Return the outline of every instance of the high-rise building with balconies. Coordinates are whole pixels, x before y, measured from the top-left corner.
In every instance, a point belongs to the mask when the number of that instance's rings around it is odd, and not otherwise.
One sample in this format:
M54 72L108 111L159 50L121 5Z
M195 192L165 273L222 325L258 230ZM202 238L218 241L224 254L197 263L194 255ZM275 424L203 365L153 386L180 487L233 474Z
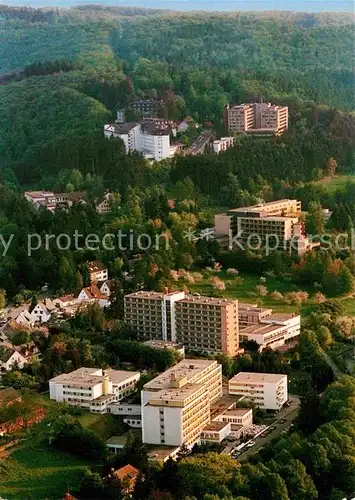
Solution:
M235 356L238 352L239 348L238 319L238 301L233 299L209 297L190 295L176 302L175 306L176 330L176 338L178 342L183 344L189 349L212 354L217 353L223 353L231 357Z
M230 299L206 297L195 295L187 295L183 292L160 293L156 292L140 291L124 296L124 320L137 331L139 337L146 339L170 340L182 344L189 349L212 354L223 353L229 356L235 356L239 349L238 326L238 301Z
M272 105L269 103L253 103L249 104L233 105L227 104L225 107L225 124L230 132L243 133L249 133L255 135L281 135L284 131L288 129L288 106L282 106Z
M184 443L189 446L198 441L203 429L210 421L210 405L222 396L222 372L221 365L214 360L190 359L185 359L144 385L141 395L142 407L142 439L144 443L179 446Z
M171 341L176 341L176 331L175 310L174 306L175 302L185 297L185 292L178 292L164 293L148 291L140 291L124 296L124 320L137 331L139 338L145 339Z

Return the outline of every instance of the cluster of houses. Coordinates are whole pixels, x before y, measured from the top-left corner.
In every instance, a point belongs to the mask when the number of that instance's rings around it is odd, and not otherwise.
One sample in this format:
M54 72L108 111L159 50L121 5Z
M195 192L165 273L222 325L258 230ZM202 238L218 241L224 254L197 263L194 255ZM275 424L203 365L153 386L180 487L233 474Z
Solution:
M202 154L207 151L218 153L234 146L235 141L234 137L223 137L218 140L214 140L214 135L211 130L204 130L188 149L183 147L185 146L177 141L178 134L183 134L189 129L193 128L197 129L200 127L189 115L180 121L157 117L154 113L156 108L154 105L149 106L149 101L137 101L137 103L143 103L142 106L134 109L141 116L140 120L128 122L125 116L124 110L118 110L116 122L112 123L108 123L104 125L104 136L109 139L114 138L120 138L124 143L126 152L137 151L141 153L144 157L149 160L159 161L173 156L177 154L192 155Z
M111 304L110 297L113 290L113 281L108 279L108 268L100 261L93 261L88 263L88 269L90 280L90 285L82 289L77 297L73 295L66 295L51 299L47 298L39 301L35 304L24 304L18 307L10 308L4 310L2 323L0 323L0 371L6 371L11 370L15 365L22 369L25 364L33 361L38 355L38 351L33 342L15 346L11 341L11 337L19 331L29 331L40 328L46 333L43 325L54 318L72 317L83 307L89 304L96 303L102 308L108 308Z
M69 193L56 193L48 191L26 191L24 195L27 201L31 203L36 209L45 208L53 212L58 208L67 209L71 208L75 204L87 205L85 198L86 196L86 191L80 191ZM111 211L110 201L113 194L109 191L106 191L101 198L97 199L94 204L95 209L98 214L105 214Z

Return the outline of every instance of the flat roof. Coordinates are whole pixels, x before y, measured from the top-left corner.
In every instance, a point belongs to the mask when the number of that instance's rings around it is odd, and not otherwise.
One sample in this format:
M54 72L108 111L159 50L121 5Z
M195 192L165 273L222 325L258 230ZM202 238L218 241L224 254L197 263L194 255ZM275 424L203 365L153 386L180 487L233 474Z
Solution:
M101 369L95 368L82 367L72 372L68 373L63 373L51 379L50 378L50 382L63 383L61 384L69 383L75 385L83 385L90 386L95 385L101 382L103 377Z
M113 398L111 397L115 395L112 392L111 394L103 395L100 396L94 399L91 403L92 404L98 402L103 402L111 398Z
M105 374L108 375L110 380L112 381L113 385L119 384L119 383L123 382L128 379L135 376L140 375L140 373L135 371L121 370L115 370L110 368L105 370Z
M173 373L178 379L181 378L186 377L188 381L195 377L201 373L207 368L211 366L216 366L218 365L217 361L213 360L203 359L185 359L180 362L159 375L152 380L148 382L144 385L143 390L157 391L162 389L166 389L170 388L171 376Z
M263 323L258 323L260 322L253 324L241 329L240 332L241 335L248 334L252 335L253 334L264 335L270 333L274 331L276 332L284 327L284 325L275 324Z
M300 315L293 313L272 313L271 315L266 318L264 318L268 320L283 321L297 317Z
M53 382L64 384L69 383L67 384L82 386L87 386L89 387L101 383L103 379L103 371L98 368L93 368L83 367L69 373L63 373L49 380ZM105 372L114 385L120 383L129 378L139 373L138 372L114 370L112 369L107 369Z
M104 129L110 131L114 131L115 133L122 134L127 134L135 127L140 124L137 122L128 122L126 123L110 123L106 125L105 125Z
M251 408L236 408L234 409L228 410L222 415L239 416L243 416L253 411L252 410Z
M182 304L193 303L207 305L225 305L234 304L238 303L238 301L233 299L225 298L221 298L211 297L199 295L189 295L185 297L185 298L178 301L177 304Z
M244 427L240 424L231 423L231 430L235 432L236 431L238 431L242 429Z
M237 402L241 397L240 396L225 394L223 396L211 405L210 409L211 419L213 420L219 415L223 414L227 410L231 408L234 408Z
M159 445L161 446L150 445L146 445L148 459L153 460L165 460L171 455L176 453L179 447L177 446Z
M212 422L208 424L203 428L202 432L209 431L219 431L223 429L228 426L229 426L230 423L228 422Z
M155 393L151 398L148 404L154 406L153 402L156 401L160 402L171 401L176 401L183 402L187 398L191 396L205 386L202 384L187 384L180 388L170 388L164 389Z
M243 312L260 313L264 312L266 313L270 313L270 317L271 315L272 309L270 308L266 308L260 307L256 305L248 304L238 303L238 311Z
M234 382L241 383L276 383L282 381L286 377L287 379L287 374L264 373L244 372L240 372L232 378L228 383L236 383Z
M300 203L302 202L296 199L279 199L281 200L276 200L264 203L261 203L249 206L240 207L228 210L228 212L234 211L232 212L242 211L242 212L246 210L251 211L258 211L264 209L262 208L267 208L279 205L279 204L292 203Z
M124 299L125 298L139 298L155 300L161 300L166 296L173 296L173 295L181 293L180 291L177 291L165 293L152 291L145 291L141 291L133 292L133 293L125 295Z
M252 303L239 302L238 304L238 308L241 309L252 309L256 308L259 309L263 309L259 307L257 303L250 304Z

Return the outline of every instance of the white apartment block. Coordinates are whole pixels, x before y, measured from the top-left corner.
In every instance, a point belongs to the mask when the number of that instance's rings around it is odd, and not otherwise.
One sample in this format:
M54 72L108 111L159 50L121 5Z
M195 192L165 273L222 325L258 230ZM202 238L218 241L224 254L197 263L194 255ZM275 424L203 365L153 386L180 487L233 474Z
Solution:
M50 398L59 402L65 402L70 406L77 406L98 413L106 413L108 405L113 402L119 401L130 394L135 391L137 383L141 374L137 372L123 371L108 369L104 371L102 369L82 367L70 373L64 373L55 377L49 381Z
M253 422L253 410L250 408L233 408L229 409L223 413L219 414L215 419L215 421L240 425L246 429L252 426Z
M288 394L287 375L281 374L255 373L247 372L240 372L231 379L229 381L229 395L245 396L246 399L251 401L261 408L268 410L280 410L288 398Z
M136 151L142 153L145 158L157 161L170 157L174 154L175 149L170 146L170 136L172 132L170 125L163 120L147 120L140 123L122 123L106 124L104 127L104 136L107 138L119 138L123 140L127 152Z
M221 366L214 360L186 359L168 370L146 384L141 392L142 408L142 438L144 443L178 446L184 444L191 446L198 441L203 430L210 422L210 404L222 397L222 375Z
M235 138L233 137L222 137L221 139L213 141L213 146L214 152L218 154L219 153L223 151L225 151L229 148L234 146L235 142Z
M254 304L239 303L238 315L239 317L239 337L241 342L254 341L260 346L259 349L260 352L267 347L273 349L289 343L300 335L301 321L301 316L293 313L273 313L273 309L261 308Z

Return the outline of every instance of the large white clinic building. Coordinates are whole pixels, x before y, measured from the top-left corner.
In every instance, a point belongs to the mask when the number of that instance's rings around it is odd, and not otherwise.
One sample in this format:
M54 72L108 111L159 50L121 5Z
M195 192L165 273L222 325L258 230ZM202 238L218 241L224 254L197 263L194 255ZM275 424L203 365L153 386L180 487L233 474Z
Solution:
M184 443L190 446L198 441L204 427L210 423L210 405L222 396L222 367L214 360L192 359L185 359L146 384L141 392L142 412L142 439L144 443L179 446Z
M157 161L173 156L175 154L176 148L170 145L170 136L173 132L168 121L156 119L157 120L144 120L141 122L113 123L104 125L104 136L107 138L121 138L125 144L126 152L135 151L142 153L145 158Z
M232 395L243 396L254 403L261 408L269 410L280 410L288 398L288 380L287 375L283 374L257 373L247 372L240 372L229 380L229 394Z
M106 409L107 405L113 402L119 401L130 394L135 391L137 383L140 377L140 372L125 371L109 369L103 371L102 369L82 367L72 372L60 374L49 381L50 398L58 402L65 402L70 406L77 406L98 413L106 413Z

